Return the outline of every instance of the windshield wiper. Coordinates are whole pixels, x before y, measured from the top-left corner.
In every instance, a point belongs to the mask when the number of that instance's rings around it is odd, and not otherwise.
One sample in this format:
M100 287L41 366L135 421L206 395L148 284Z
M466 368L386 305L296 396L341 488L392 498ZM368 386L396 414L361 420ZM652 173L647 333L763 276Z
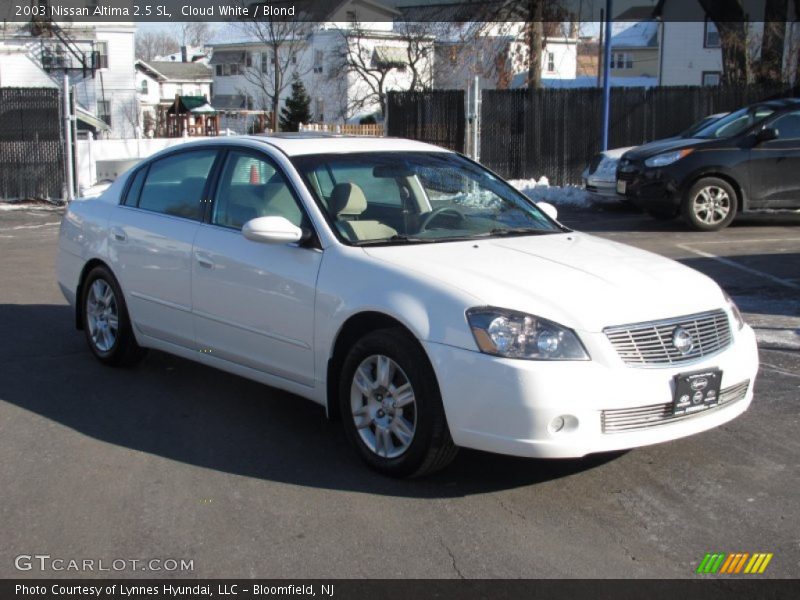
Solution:
M429 243L437 241L437 240L429 238L422 238L410 236L403 234L397 234L387 238L374 239L354 242L354 245L361 246L376 245L408 243Z
M561 233L560 231L546 230L532 228L518 227L512 228L495 228L483 234L478 234L485 237L492 236L519 235L543 235L555 233Z

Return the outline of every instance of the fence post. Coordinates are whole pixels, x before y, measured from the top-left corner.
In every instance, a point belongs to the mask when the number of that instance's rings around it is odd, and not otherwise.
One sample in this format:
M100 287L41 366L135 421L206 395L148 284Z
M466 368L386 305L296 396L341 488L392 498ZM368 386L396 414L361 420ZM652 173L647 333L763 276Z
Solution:
M474 85L475 89L474 96L473 123L473 160L479 161L479 148L480 116L480 100L481 96L480 83L480 76L476 75L474 79Z

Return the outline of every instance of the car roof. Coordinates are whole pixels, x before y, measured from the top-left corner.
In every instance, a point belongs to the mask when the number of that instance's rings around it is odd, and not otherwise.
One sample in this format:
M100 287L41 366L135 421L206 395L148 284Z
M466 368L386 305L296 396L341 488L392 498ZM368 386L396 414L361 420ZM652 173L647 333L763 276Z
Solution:
M787 97L785 98L773 99L760 102L754 104L753 106L768 106L776 109L789 107L800 106L800 98L792 97Z
M281 133L243 136L239 138L271 145L289 156L295 156L317 154L338 154L360 152L400 151L415 152L452 152L441 147L421 142L400 138L340 135L321 132L302 132L300 133Z

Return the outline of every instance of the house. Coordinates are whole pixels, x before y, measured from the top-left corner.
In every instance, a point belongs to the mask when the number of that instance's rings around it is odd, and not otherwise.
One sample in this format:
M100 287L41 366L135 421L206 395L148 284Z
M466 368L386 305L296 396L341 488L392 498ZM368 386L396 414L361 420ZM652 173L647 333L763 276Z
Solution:
M646 6L634 6L617 16L612 24L610 72L612 77L640 78L644 77L657 78L659 70L659 24L652 14L652 7Z
M279 96L281 108L291 91L291 78L296 73L302 80L312 100L311 108L312 118L320 122L344 122L381 112L382 96L392 90L408 90L414 81L426 81L429 88L433 75L433 37L416 36L412 42L408 33L395 30L392 20L400 16L399 12L371 0L345 0L319 21L295 24L282 31L278 44L278 57L273 56L274 48L265 41L266 35L239 35L240 39L218 40L209 45L211 52L210 65L213 70L213 93L210 104L224 113L221 126L240 131L252 127L257 117L271 111L274 86L274 66L277 60L283 72L283 80ZM412 65L409 59L410 43L420 57ZM230 38L229 32L223 32L222 37Z
M652 14L660 20L659 69L659 84L667 86L680 85L717 85L722 81L723 69L720 35L714 22L710 20L698 0L659 0ZM800 29L796 26L797 16L794 3L788 1L786 21L769 23L769 27L776 27L784 42L782 78L786 81L796 81L798 50L800 46ZM742 9L748 20L745 26L747 38L747 53L751 60L761 55L761 41L765 31L766 9L767 4L761 0L741 0Z
M141 114L141 121L144 135L151 137L158 134L164 123L165 111L174 103L176 96L187 96L212 98L213 70L202 62L143 61L138 59L135 64L136 74L136 88Z
M444 40L435 42L434 87L438 89L465 89L478 75L482 89L501 89L527 85L528 61L529 49L521 32L507 33L507 29L496 35L488 34L476 36L468 41L452 41ZM564 80L575 79L577 72L577 38L568 36L546 36L541 57L541 80ZM517 29L521 29L522 24L517 24Z
M44 20L31 23L15 23L5 28L0 43L2 49L15 49L27 55L29 62L14 61L18 68L26 68L32 81L42 81L43 72L60 88L64 77L68 77L78 108L79 126L111 138L134 138L139 117L134 76L134 24L129 22L63 23ZM105 127L93 127L86 121L99 122L105 123Z

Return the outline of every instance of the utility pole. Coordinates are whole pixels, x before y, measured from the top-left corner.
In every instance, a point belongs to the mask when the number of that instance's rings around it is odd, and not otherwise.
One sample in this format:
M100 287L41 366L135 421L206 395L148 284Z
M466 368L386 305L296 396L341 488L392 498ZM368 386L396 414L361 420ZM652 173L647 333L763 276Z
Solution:
M63 133L65 160L66 190L66 198L67 202L71 202L74 198L73 162L72 141L71 127L72 127L71 117L70 94L69 76L65 71L63 79Z
M610 81L611 39L613 0L606 0L605 40L603 72L603 105L602 138L601 150L608 150L610 112Z

